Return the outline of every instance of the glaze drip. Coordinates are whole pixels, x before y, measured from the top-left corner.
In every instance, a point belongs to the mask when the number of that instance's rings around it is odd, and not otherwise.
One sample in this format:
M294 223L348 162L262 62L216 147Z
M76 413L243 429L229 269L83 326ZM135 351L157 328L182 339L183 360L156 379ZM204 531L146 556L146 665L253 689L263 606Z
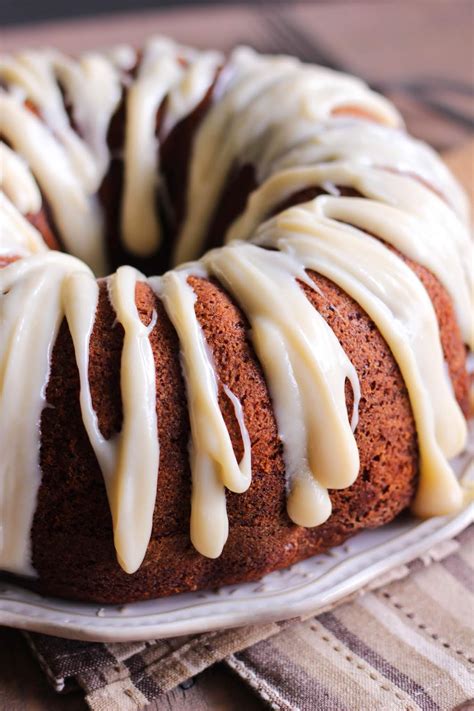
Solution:
M462 492L447 460L464 449L467 427L448 380L434 308L420 279L390 247L430 270L449 292L465 342L473 347L472 243L468 232L466 197L433 151L405 134L397 110L358 80L286 57L267 57L239 47L226 62L217 52L198 52L158 37L148 42L140 56L128 46L72 59L52 50L20 53L0 60L0 132L7 143L1 144L0 256L20 258L0 270L0 452L0 568L32 576L30 534L40 480L40 426L55 339L64 318L71 334L79 377L81 418L105 481L118 562L127 573L136 572L144 560L153 529L155 498L160 496L156 369L153 344L161 325L156 313L148 324L137 306L137 286L151 289L163 305L178 337L191 426L189 449L192 484L190 538L197 551L208 557L220 556L228 535L226 490L242 494L252 483L252 444L246 426L246 406L218 376L214 359L196 314L196 298L191 277L217 279L243 311L250 325L248 336L260 361L273 404L286 467L288 517L296 524L310 527L322 524L332 513L328 490L350 487L359 473L359 456L354 434L357 425L360 388L356 370L327 322L308 300L305 290L317 288L308 272L313 271L334 282L363 308L387 342L404 378L417 429L420 457L420 482L412 508L421 517L449 513L462 506ZM124 245L133 255L150 256L167 240L157 208L167 189L160 171L160 147L173 128L197 108L216 81L215 92L192 141L184 221L174 244L175 261L194 260L159 277L147 278L132 267L122 267L106 280L109 299L124 334L119 382L124 420L120 431L107 440L101 432L89 383L89 354L101 289L89 267L102 276L107 270L103 213L97 193L113 159L106 141L111 122L123 99L125 108L124 181L120 226ZM215 209L233 171L245 163L255 167L257 186L226 234L227 245L200 256ZM51 252L30 220L48 203L65 248L77 257ZM243 455L239 462L218 403L222 391L231 402L240 431ZM306 203L281 212L279 207L300 191L310 188L323 193ZM345 387L348 380L353 391L353 413L347 413Z
M331 508L327 488L345 488L354 482L359 469L358 451L347 414L344 389L346 378L351 382L355 401L352 422L355 428L360 390L356 373L333 332L307 299L297 279L314 288L298 261L283 253L269 252L253 245L237 244L209 252L202 260L211 275L216 276L242 308L250 323L252 341L264 371L274 406L280 436L284 446L288 494L288 514L294 522L304 526L318 526L330 516Z
M195 294L187 281L189 272L185 269L169 272L161 278L150 281L163 301L164 306L180 340L182 365L186 385L191 429L190 455L192 472L191 541L197 550L208 557L214 558L220 555L228 535L228 526L225 497L225 487L240 494L249 487L251 480L251 450L249 437L245 424L240 403L229 389L224 389L233 404L239 424L245 453L240 464L236 459L229 434L218 403L218 381L212 357L195 313Z
M121 391L124 415L121 432L108 441L101 435L92 401L88 376L89 346L98 300L98 285L90 270L80 261L67 255L49 252L44 256L27 257L0 270L1 312L4 337L0 353L1 393L1 443L7 459L2 464L2 508L0 517L2 536L0 548L2 567L13 572L32 573L27 543L41 475L39 464L39 422L45 399L52 350L61 321L66 318L73 342L80 381L80 405L85 428L103 473L114 525L114 540L119 562L128 573L134 572L142 562L150 538L159 464L159 445L156 416L155 365L148 337L149 329L141 322L135 304L135 285L140 275L131 267L122 267L112 278L109 286L111 301L124 332L121 375ZM29 377L18 374L18 365L22 364ZM31 352L36 353L33 368L30 362ZM25 300L31 304L27 314L24 309ZM135 445L142 438L140 448Z
M406 264L377 240L341 223L321 222L310 204L288 210L261 228L258 239L262 244L275 247L296 257L300 263L332 280L364 308L388 343L403 375L408 391L418 432L420 455L420 481L413 508L419 516L434 516L453 512L461 506L462 492L447 460L459 454L465 448L467 432L466 423L446 376L438 325L432 304L420 280Z

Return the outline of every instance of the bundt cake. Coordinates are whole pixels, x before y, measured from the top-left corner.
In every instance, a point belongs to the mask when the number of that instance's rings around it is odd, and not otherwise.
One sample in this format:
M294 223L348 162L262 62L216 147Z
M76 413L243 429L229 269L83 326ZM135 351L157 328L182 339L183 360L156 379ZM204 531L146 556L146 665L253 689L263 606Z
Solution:
M155 37L140 52L125 46L72 58L53 50L27 51L0 58L1 195L0 274L0 568L42 593L105 603L123 603L252 579L339 544L359 530L387 523L409 505L422 517L454 512L462 506L463 493L448 461L465 447L468 406L467 349L473 347L471 252L466 197L432 149L407 135L395 107L357 79L287 57L263 56L243 46L226 58Z

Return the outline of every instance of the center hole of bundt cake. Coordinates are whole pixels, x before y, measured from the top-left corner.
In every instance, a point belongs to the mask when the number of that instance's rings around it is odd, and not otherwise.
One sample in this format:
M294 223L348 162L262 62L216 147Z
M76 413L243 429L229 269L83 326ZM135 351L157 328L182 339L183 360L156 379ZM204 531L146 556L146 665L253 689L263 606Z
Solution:
M107 248L111 271L124 264L130 264L148 276L161 274L174 266L173 255L186 214L186 197L184 187L188 168L187 157L183 156L181 161L171 158L171 145L175 143L174 130L163 146L161 167L163 184L162 195L156 207L159 215L163 238L157 251L146 257L141 257L127 250L120 237L120 227L117 217L117 208L111 209L112 204L120 204L123 178L123 168L120 162L113 160L110 171L103 184L101 191L106 213L107 235ZM246 164L234 168L229 177L211 215L201 248L196 250L193 258L198 259L207 251L224 243L225 234L230 226L244 210L250 193L257 187L254 165Z

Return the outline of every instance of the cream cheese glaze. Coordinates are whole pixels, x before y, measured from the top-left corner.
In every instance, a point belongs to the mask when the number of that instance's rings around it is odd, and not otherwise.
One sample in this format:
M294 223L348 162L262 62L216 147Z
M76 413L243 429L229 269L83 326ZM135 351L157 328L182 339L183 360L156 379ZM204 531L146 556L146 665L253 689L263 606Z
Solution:
M188 212L175 251L176 264L191 259L202 250L203 241L215 204L219 197L222 187L235 164L255 163L258 168L261 157L269 148L282 155L293 147L307 131L308 124L317 125L339 109L346 107L363 110L380 122L392 126L401 125L401 119L389 102L372 92L359 80L319 67L303 65L295 58L262 56L247 48L239 48L232 54L228 69L229 74L223 95L206 118L194 142L187 196Z
M300 208L294 208L282 213L273 221L262 227L257 238L259 243L278 248L295 256L301 264L322 274L337 284L360 304L375 323L390 347L403 375L409 394L418 434L420 454L420 481L413 507L417 514L424 516L450 512L461 506L462 494L447 459L458 455L465 447L467 432L466 423L447 378L440 344L438 324L431 301L419 279L407 265L377 240L344 224L321 224L310 203Z
M168 97L166 130L170 131L174 124L193 109L202 99L214 77L220 57L215 53L204 53L194 56L184 49L176 46L169 40L162 39L149 43L139 66L136 78L128 91L125 144L125 180L122 213L123 234L124 244L134 253L145 256L155 252L161 241L160 219L155 208L155 198L159 182L158 141L156 134L156 115L163 101ZM180 56L189 62L187 67L180 63Z
M327 488L345 488L354 482L359 470L358 451L347 415L344 386L346 379L350 380L355 400L352 424L355 429L360 391L356 373L339 342L326 322L312 306L299 285L297 279L315 288L305 273L302 263L289 254L269 252L254 245L240 243L209 252L202 260L210 275L216 276L242 308L250 323L253 344L265 374L274 406L280 436L285 448L289 516L294 522L304 526L317 526L329 517L332 510Z
M36 496L41 480L39 461L40 436L39 427L41 412L46 405L45 386L48 380L50 354L63 317L62 292L64 279L70 271L90 273L86 265L75 258L52 251L18 260L0 271L0 290L1 298L0 325L2 336L0 340L0 450L2 454L0 469L0 559L2 568L19 574L32 574L30 543L30 532L35 508Z
M41 194L36 183L27 166L20 156L9 148L6 144L0 143L0 161L1 183L4 192L17 207L22 214L35 214L39 212L42 203Z
M156 317L147 328L141 321L135 303L135 288L137 281L145 278L130 267L123 266L108 280L109 298L124 332L121 371L121 394L124 415L121 432L107 441L101 434L92 402L88 374L89 342L93 327L98 298L98 284L90 274L72 273L66 278L63 287L64 312L74 345L81 384L80 395L81 410L85 427L103 474L112 515L115 545L121 566L129 573L135 572L141 564L150 538L159 464L159 445L156 412L155 365L148 336L156 322Z
M229 230L227 241L249 238L272 210L289 197L306 186L319 186L323 189L326 183L353 188L364 197L321 196L315 200L315 215L322 224L325 219L332 219L358 227L379 237L433 272L443 284L452 298L465 342L474 349L474 325L471 306L473 290L472 271L472 244L464 223L446 204L442 199L426 186L405 175L392 173L377 167L345 161L308 168L284 169L266 181L251 195L246 209Z
M109 298L124 333L121 367L122 430L108 441L100 431L89 385L89 347L100 290L93 273L106 273L104 221L97 193L112 157L106 140L110 122L126 91L122 238L130 252L143 256L154 252L165 238L156 205L163 188L159 151L160 139L202 102L225 60L217 53L193 51L160 38L149 41L140 57L127 46L73 60L54 51L26 52L0 61L0 76L7 88L0 93L1 151L0 255L22 257L0 271L0 451L5 454L0 462L0 568L32 576L30 533L41 476L39 461L41 412L44 407L52 351L60 324L66 319L73 342L80 383L80 405L84 427L102 471L110 507L118 562L128 574L137 570L144 559L152 530L155 498L159 489L159 447L154 356L149 338L158 321L144 324L136 306L136 284L145 280L163 304L179 339L191 427L190 456L192 483L190 534L193 545L206 557L219 557L227 538L226 490L243 493L252 481L251 445L242 405L229 388L219 382L212 355L196 315L196 296L188 278L216 278L243 310L250 325L250 335L271 394L286 464L288 515L299 526L318 526L331 515L329 489L348 488L358 475L359 461L355 437L360 389L355 369L330 327L306 297L302 286L317 289L307 270L312 270L334 281L366 311L388 343L405 380L417 428L420 453L420 483L412 508L422 517L452 512L462 505L462 492L447 460L464 448L467 427L447 377L434 308L419 278L387 244L432 271L450 294L466 344L473 346L472 244L468 233L466 198L432 150L405 134L396 109L356 79L286 57L264 57L246 48L236 49L218 76L214 100L195 136L191 154L185 219L175 245L175 260L194 260L200 256L215 205L236 165L253 164L258 182L244 210L228 229L226 245L161 276L148 278L129 266L106 278ZM45 196L64 245L76 257L49 251L27 216L37 213ZM243 457L238 461L219 406L220 387L232 404L241 434ZM269 218L281 203L308 186L327 193ZM354 396L353 412L347 417L345 381L349 380ZM357 197L342 196L341 188L356 190ZM156 132L156 115L162 109L161 130ZM71 107L71 124L59 83ZM36 114L25 105L26 99L38 109Z
M186 383L191 429L190 455L192 476L192 500L190 530L191 540L197 550L208 557L216 557L220 555L228 535L228 524L226 512L225 487L240 494L247 489L251 482L251 457L249 436L244 424L240 403L227 387L226 394L232 401L240 427L244 451L242 462L237 462L229 435L218 402L218 383L213 360L195 313L196 296L187 282L189 270L176 270L165 274L163 278L150 279L150 283L163 301L164 306L180 340L183 373Z
M22 214L8 198L5 193L0 192L0 256L7 256L12 254L12 249L17 256L46 251L47 248L39 232Z

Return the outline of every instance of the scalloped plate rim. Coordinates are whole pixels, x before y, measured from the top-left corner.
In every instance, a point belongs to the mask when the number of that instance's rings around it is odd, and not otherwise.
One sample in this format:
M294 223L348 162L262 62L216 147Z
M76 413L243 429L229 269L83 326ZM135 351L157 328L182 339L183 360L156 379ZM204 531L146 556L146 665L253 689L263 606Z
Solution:
M395 527L399 532L381 543L376 543L381 529L366 530L348 541L374 539L374 545L364 550L343 556L328 570L319 575L315 564L313 577L306 583L292 587L289 591L254 592L238 599L230 599L230 591L241 591L248 583L221 588L222 597L204 601L200 592L175 597L177 606L168 612L159 609L170 599L162 598L145 604L153 610L140 616L130 615L141 603L125 605L121 614L119 606L100 606L89 604L67 602L33 594L17 585L6 584L0 587L0 624L21 629L86 641L117 642L145 640L205 632L250 624L280 621L312 613L349 595L395 567L405 564L424 553L433 546L456 535L474 521L474 503L467 506L457 515L416 522L413 518L382 527L386 532ZM291 576L297 565L269 575ZM345 580L340 578L345 569L354 567ZM316 556L303 562L309 565L321 556ZM113 613L117 615L108 618L99 614ZM60 606L65 604L69 609L61 610Z

